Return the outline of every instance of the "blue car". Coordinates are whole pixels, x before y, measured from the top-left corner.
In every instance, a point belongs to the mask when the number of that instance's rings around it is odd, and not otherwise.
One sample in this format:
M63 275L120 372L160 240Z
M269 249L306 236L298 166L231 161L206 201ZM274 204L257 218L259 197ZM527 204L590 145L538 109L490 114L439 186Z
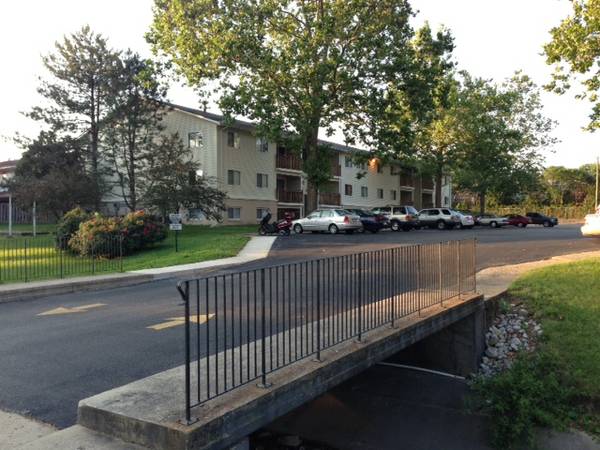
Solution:
M376 233L390 225L386 225L387 221L386 217L380 214L375 214L371 212L360 209L347 209L352 213L358 215L362 224L362 230L358 231L368 231L372 233Z

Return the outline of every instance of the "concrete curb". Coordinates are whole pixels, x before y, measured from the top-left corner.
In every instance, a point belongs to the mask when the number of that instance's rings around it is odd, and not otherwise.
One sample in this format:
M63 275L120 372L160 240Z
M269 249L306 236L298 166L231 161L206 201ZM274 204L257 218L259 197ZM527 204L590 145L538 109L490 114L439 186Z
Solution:
M122 273L33 282L0 285L0 304L4 303L31 300L49 296L80 292L84 292L112 288L123 287L176 277L191 276L201 270L218 267L241 264L264 258L268 255L276 237L252 237L237 256L233 257L182 265L170 266L162 268L141 270Z

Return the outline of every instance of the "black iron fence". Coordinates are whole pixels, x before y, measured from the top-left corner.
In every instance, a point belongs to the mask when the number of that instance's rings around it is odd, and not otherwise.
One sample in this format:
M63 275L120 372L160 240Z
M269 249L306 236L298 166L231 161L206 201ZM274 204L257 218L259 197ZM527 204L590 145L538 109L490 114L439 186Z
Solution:
M387 324L393 325L399 319L462 294L475 291L475 240L404 246L369 252L318 259L179 282L178 288L185 305L186 402L185 409L186 421L191 422L191 408L257 379L262 387L269 387L268 374L309 356L320 359L322 351L344 341L355 338L361 340L364 333Z
M118 272L123 270L123 240L121 236L109 236L93 243L82 250L84 254L79 254L69 249L68 242L64 239L60 239L54 236L46 236L30 238L8 238L0 240L0 283L25 282L40 280Z

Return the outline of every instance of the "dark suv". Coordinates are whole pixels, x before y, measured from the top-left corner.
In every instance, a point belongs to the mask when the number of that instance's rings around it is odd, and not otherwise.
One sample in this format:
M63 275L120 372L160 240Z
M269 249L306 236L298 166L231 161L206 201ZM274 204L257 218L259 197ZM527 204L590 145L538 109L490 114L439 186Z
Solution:
M545 227L552 227L558 224L558 219L555 217L551 217L535 212L527 212L526 215L530 220L532 224L542 225Z

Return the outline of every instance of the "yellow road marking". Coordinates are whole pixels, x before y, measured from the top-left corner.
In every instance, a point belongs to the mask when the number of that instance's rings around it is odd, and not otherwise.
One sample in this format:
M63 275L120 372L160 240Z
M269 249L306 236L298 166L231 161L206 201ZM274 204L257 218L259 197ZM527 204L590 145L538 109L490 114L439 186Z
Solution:
M96 304L91 304L78 306L74 307L60 307L47 311L37 314L37 316L57 315L66 314L85 312L90 309L105 306L105 304L101 303L94 303Z
M168 318L166 322L146 327L157 331L185 324L185 316L181 317L174 317ZM216 314L211 314L207 315L200 315L199 317L196 315L190 315L190 322L197 323L201 324L205 323L212 318Z

